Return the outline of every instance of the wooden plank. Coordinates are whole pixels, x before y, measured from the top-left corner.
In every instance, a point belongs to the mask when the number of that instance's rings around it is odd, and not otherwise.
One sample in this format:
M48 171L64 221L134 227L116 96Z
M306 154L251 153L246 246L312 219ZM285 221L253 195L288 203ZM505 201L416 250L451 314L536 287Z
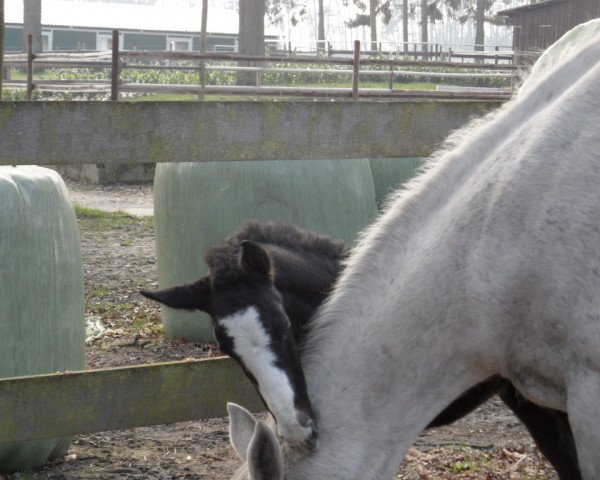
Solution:
M184 60L231 61L238 61L272 63L300 63L346 65L353 65L353 58L323 58L312 56L297 56L289 57L245 55L209 52L205 54L190 52L119 51L119 57L132 58L172 60ZM499 69L514 69L513 65L494 65L493 63L481 64L462 62L424 61L413 60L415 61L387 59L361 59L361 64L366 65L396 66L398 67L417 66L476 69L494 70Z
M204 94L209 95L301 97L334 98L347 98L358 99L358 82L353 82L352 88L331 88L279 87L225 86L205 86L177 84L146 84L130 83L120 85L120 92L187 94ZM510 90L483 91L469 90L460 91L458 87L456 91L448 90L418 90L360 89L360 98L428 99L433 100L462 100L505 101L511 98L512 94Z
M264 409L258 395L238 366L229 358L212 359L154 364L141 366L24 377L0 380L0 443L39 439L163 424L226 416L226 402L237 402L256 412Z
M417 101L381 102L377 101L339 102L272 101L258 102L239 101L219 102L0 102L0 165L112 164L136 164L145 163L219 161L394 157L417 157L430 155L453 130L501 105L499 101Z

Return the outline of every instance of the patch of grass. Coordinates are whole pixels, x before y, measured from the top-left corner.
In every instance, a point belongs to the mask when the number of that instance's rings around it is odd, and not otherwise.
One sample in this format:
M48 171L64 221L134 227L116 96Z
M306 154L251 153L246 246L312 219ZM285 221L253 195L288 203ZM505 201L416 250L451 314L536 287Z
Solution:
M140 96L133 96L126 99L129 101L135 102L156 101L196 101L198 95L157 93ZM263 83L264 86L271 86L297 88L352 88L352 81L333 81L325 83L305 84L301 85L292 83ZM393 90L436 90L437 83L428 82L394 82L393 86ZM255 96L225 95L205 95L205 101L251 101L258 97ZM387 90L388 86L387 82L376 82L364 81L359 84L359 89L382 89ZM303 97L289 97L297 101ZM288 97L276 97L280 100ZM274 97L259 97L267 99ZM311 99L307 97L307 100Z
M461 473L466 471L470 471L475 472L480 470L480 466L474 461L462 460L464 461L458 461L446 466L445 466L444 470L453 473Z
M111 289L111 287L112 286L103 284L94 289L89 292L88 291L87 297L90 298L98 298L103 296L109 293Z
M136 226L153 226L153 217L138 217L121 211L111 212L75 205L75 212L81 228L94 231L100 231L110 229L119 229Z
M143 330L146 325L146 319L142 318L135 318L132 323L132 327L135 332L139 332Z
M165 335L164 324L162 323L158 323L160 324L151 325L149 328L149 333L152 335L159 337L164 337Z

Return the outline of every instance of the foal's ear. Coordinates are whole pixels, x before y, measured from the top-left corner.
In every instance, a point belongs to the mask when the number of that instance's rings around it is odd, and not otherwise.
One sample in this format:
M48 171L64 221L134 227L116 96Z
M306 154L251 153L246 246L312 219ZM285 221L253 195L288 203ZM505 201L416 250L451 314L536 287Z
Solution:
M247 459L248 468L251 480L283 480L283 462L279 443L273 431L262 421L258 421L256 425L253 437L248 448Z
M239 405L232 403L228 403L227 408L229 419L229 435L231 444L240 458L245 461L247 457L248 447L252 439L257 421L249 411Z
M193 283L177 286L170 288L161 290L147 291L143 290L139 292L146 297L153 300L175 309L196 310L204 311L210 314L210 285L208 277L204 277Z
M240 262L242 267L246 272L256 274L265 280L270 280L272 277L272 264L268 253L261 245L253 241L245 240L241 244L242 250Z

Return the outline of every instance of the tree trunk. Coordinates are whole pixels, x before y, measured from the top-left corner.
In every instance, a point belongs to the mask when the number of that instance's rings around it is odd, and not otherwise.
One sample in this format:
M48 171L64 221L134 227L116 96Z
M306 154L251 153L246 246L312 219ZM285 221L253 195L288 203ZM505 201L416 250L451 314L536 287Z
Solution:
M318 46L317 50L321 51L325 49L325 42L324 44L325 36L324 13L324 0L318 0Z
M376 9L378 0L369 0L370 8L370 25L371 47L372 52L377 50L377 28L376 17L377 13Z
M203 0L202 3L201 26L199 46L199 53L206 53L207 49L207 26L208 4L208 0Z
M485 32L484 34L485 16L485 0L477 0L475 16L476 31L475 34L475 51L484 51L484 40Z
M0 101L2 98L2 90L4 78L4 66L3 62L4 54L4 38L5 34L4 11L4 0L0 0Z
M409 41L408 29L409 25L408 16L408 0L403 0L402 5L402 21L403 49L404 53L408 53L409 49L408 41Z
M239 53L243 55L259 55L261 56L265 54L264 41L265 0L240 0L239 5ZM257 76L256 72L237 72L237 85L254 86L258 85ZM257 63L239 62L239 66L256 66Z
M201 26L200 32L199 51L202 54L206 53L207 49L207 26L208 4L208 0L203 0L202 3ZM200 85L204 87L206 84L206 76L205 61L203 60L199 62L199 79ZM204 100L204 95L198 95L198 100Z
M42 52L41 18L41 0L23 0L24 9L23 28L23 46L22 51L27 53L27 38L29 34L33 34L33 49L34 53L38 53Z
M421 16L421 35L422 51L424 55L424 60L427 60L429 58L425 55L428 53L428 25L427 4L427 0L421 0L420 4Z

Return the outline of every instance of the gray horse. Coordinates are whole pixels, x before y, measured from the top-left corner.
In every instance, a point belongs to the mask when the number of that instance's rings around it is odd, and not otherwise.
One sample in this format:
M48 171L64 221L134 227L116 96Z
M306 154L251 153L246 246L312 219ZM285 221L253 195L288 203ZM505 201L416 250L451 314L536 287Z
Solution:
M568 413L583 479L600 479L600 209L600 38L596 38L548 71L547 76L500 111L457 134L420 177L392 199L380 219L364 233L331 294L314 319L301 354L309 394L318 427L319 445L311 450L301 449L235 405L229 405L231 441L246 463L237 474L238 479L292 480L373 479L391 478L414 439L441 410L464 391L493 375L502 375L534 404ZM295 440L305 434L303 425L292 422L281 430ZM254 325L257 319L249 315L238 320Z

